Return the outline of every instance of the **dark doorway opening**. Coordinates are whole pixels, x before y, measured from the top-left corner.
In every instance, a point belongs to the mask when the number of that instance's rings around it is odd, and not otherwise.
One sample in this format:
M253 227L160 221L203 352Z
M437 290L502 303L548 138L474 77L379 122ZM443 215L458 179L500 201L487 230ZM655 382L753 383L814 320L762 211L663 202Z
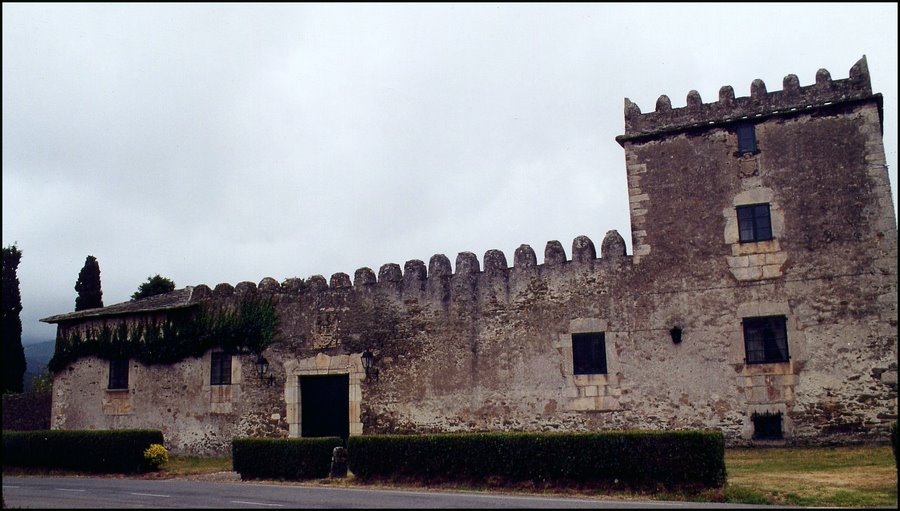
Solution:
M338 436L346 440L349 435L349 374L338 375L300 376L301 437L315 437Z

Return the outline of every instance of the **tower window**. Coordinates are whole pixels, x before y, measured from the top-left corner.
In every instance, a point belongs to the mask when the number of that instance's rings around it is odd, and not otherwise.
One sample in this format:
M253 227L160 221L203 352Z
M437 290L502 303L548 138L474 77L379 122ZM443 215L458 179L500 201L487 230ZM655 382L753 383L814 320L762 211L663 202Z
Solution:
M751 124L742 124L737 126L736 131L738 142L738 155L751 154L759 153L755 133L755 126Z
M786 362L790 360L786 328L786 318L782 316L765 316L761 317L743 318L743 325L746 356L746 363L751 364Z
M573 358L574 374L607 374L607 369L605 343L605 334L601 332L593 333L580 333L572 334Z
M773 238L771 224L770 208L769 204L755 204L736 207L739 231L739 241L743 243L771 240Z

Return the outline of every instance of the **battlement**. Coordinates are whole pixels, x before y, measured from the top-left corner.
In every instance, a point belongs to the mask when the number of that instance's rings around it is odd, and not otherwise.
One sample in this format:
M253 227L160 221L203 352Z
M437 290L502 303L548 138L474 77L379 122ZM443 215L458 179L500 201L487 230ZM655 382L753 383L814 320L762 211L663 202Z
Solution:
M866 57L864 56L849 70L849 79L833 80L828 70L819 68L814 85L800 87L798 76L791 74L784 77L782 91L767 92L765 83L760 79L753 80L750 89L750 96L735 98L733 88L727 85L720 88L718 101L711 103L703 103L698 92L694 89L688 93L685 107L673 109L669 97L662 94L657 101L655 112L642 113L638 105L625 98L624 116L625 120L625 134L615 138L621 146L627 141L666 132L678 131L684 129L792 112L873 97Z
M535 251L527 244L520 245L515 252L512 268L508 266L506 257L502 251L495 249L488 250L484 256L484 270L481 269L477 256L471 252L458 253L454 274L449 258L443 254L434 254L427 265L423 261L415 259L405 262L403 269L396 263L387 263L381 266L377 274L370 268L366 267L355 270L353 279L345 272L334 273L327 281L323 275L314 275L307 279L289 278L282 283L270 277L263 278L258 285L249 281L241 282L233 286L222 282L211 289L203 283L191 288L191 302L213 297L225 298L235 294L263 293L297 295L330 291L351 290L363 292L379 289L390 294L406 294L419 292L431 288L443 288L447 282L466 278L485 279L492 282L513 279L514 275L563 267L567 263L578 266L591 267L595 262L615 269L617 262L628 260L624 239L615 229L607 232L601 245L601 253L598 259L594 243L586 236L578 236L572 242L572 260L567 259L565 249L558 240L548 241L544 251L544 263L538 266Z

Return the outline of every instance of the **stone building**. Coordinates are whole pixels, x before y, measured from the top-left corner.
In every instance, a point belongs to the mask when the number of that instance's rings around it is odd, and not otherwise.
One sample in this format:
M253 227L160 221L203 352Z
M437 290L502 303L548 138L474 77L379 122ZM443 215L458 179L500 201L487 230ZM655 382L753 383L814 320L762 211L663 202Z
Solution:
M447 256L382 265L377 274L369 268L323 277L195 286L144 300L44 318L58 325L58 352L89 331L231 307L250 299L266 299L278 313L274 342L249 351L220 350L216 345L165 363L146 363L85 344L54 373L52 428L160 428L173 452L226 453L234 436L305 436L427 432L714 428L722 431L730 445L845 443L885 440L897 413L897 230L882 140L882 96L872 92L865 56L849 70L849 78L834 80L821 68L812 85L801 86L795 74L785 77L781 91L768 92L762 80L752 82L749 97L736 97L731 86L722 87L716 102L706 103L692 90L684 108L673 108L665 95L648 114L625 99L625 133L616 139L624 149L630 203L633 255L618 232L609 231L598 248L584 235L573 240L569 256L560 241L547 242L541 265L532 247L520 245L510 265L502 252L490 249L481 260L469 251L458 254L454 270ZM269 372L260 376L256 363L266 361ZM141 336L120 340L140 344ZM367 370L363 354L373 355Z

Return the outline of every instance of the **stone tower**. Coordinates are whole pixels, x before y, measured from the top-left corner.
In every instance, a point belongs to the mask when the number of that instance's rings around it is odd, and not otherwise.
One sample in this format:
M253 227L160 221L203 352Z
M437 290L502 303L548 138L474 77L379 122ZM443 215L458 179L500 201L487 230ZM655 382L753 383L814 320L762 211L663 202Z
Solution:
M689 91L684 108L673 108L667 95L659 96L654 112L642 113L639 107L625 98L625 134L616 138L625 150L635 264L657 281L657 289L674 292L696 290L699 308L721 299L720 312L740 317L745 329L759 317L778 318L790 340L790 353L772 356L743 354L746 364L736 364L750 413L784 413L786 434L811 435L815 423L829 422L828 429L814 434L859 430L884 420L865 400L840 397L846 391L879 396L896 411L897 289L897 230L882 140L882 95L873 94L865 56L850 68L848 79L833 80L826 69L817 71L813 85L801 86L796 74L785 76L781 91L768 92L762 80L753 80L749 97L736 97L731 85L721 87L717 102L703 103L697 91ZM744 432L749 435L753 426L748 422Z

